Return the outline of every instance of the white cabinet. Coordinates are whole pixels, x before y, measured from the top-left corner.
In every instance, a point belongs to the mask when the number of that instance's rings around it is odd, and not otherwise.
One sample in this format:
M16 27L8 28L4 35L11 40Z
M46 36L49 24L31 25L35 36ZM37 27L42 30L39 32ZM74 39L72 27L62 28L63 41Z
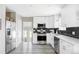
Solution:
M54 26L54 16L43 16L41 17L34 17L33 20L33 28L37 28L38 24L46 24L46 28L53 28Z
M73 46L74 48L73 44L72 44L61 39L60 42L60 54L73 54Z
M33 44L37 44L38 43L37 40L37 33L33 33Z
M53 48L54 46L54 37L52 33L48 33L50 34L47 34L47 44L50 44Z
M55 15L54 18L54 27L57 28L59 27L59 22L58 15Z
M51 40L51 34L49 33L45 34L47 35L47 44L50 44Z
M51 44L54 49L54 36L52 35L50 44Z
M34 17L33 20L33 28L37 28L38 24L46 24L47 20L46 22L46 17Z
M54 26L54 16L50 16L46 17L47 21L46 19L46 28L53 28Z
M61 25L61 14L58 14L54 15L54 28L59 28Z

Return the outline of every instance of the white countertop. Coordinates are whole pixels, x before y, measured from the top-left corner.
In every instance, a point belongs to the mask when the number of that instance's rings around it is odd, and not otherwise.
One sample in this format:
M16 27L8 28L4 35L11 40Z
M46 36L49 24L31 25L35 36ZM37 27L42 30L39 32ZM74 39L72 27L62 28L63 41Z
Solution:
M55 35L57 37L70 43L79 45L79 39L67 36L63 35L57 34L52 33L54 37Z

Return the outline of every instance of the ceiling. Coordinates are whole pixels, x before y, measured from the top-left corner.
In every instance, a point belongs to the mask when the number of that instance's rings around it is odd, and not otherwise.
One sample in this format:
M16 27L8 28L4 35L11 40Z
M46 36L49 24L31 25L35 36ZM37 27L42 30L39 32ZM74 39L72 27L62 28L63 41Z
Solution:
M9 9L14 11L21 15L23 17L28 17L41 16L49 16L55 14L60 13L61 9L64 5L62 4L56 4L58 5L54 4L7 4L8 5L6 5L8 9L9 7Z

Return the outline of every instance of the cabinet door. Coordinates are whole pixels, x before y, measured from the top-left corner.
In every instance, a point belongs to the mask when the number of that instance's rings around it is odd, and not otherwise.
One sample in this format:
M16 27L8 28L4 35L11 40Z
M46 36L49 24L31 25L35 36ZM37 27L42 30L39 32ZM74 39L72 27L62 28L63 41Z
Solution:
M47 35L47 44L50 44L51 40L51 36L49 32Z
M53 37L52 33L50 33L50 43L53 48L54 48L54 35Z
M51 44L54 49L54 36L52 36L51 39Z
M33 33L33 44L37 44L37 34L35 33Z
M46 27L49 28L53 28L54 26L54 21L53 16L50 16L45 19L46 23ZM46 19L47 19L47 20L46 21Z
M63 54L72 54L73 52L73 45L70 43L63 40L60 40L60 53Z

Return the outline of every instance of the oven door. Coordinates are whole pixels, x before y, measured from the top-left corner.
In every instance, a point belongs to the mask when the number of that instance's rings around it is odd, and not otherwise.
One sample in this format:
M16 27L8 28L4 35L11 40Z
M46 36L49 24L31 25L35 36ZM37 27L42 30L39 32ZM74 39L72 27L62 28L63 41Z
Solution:
M37 36L38 45L39 44L46 44L46 36Z
M46 41L46 36L37 36L37 40L40 41Z

